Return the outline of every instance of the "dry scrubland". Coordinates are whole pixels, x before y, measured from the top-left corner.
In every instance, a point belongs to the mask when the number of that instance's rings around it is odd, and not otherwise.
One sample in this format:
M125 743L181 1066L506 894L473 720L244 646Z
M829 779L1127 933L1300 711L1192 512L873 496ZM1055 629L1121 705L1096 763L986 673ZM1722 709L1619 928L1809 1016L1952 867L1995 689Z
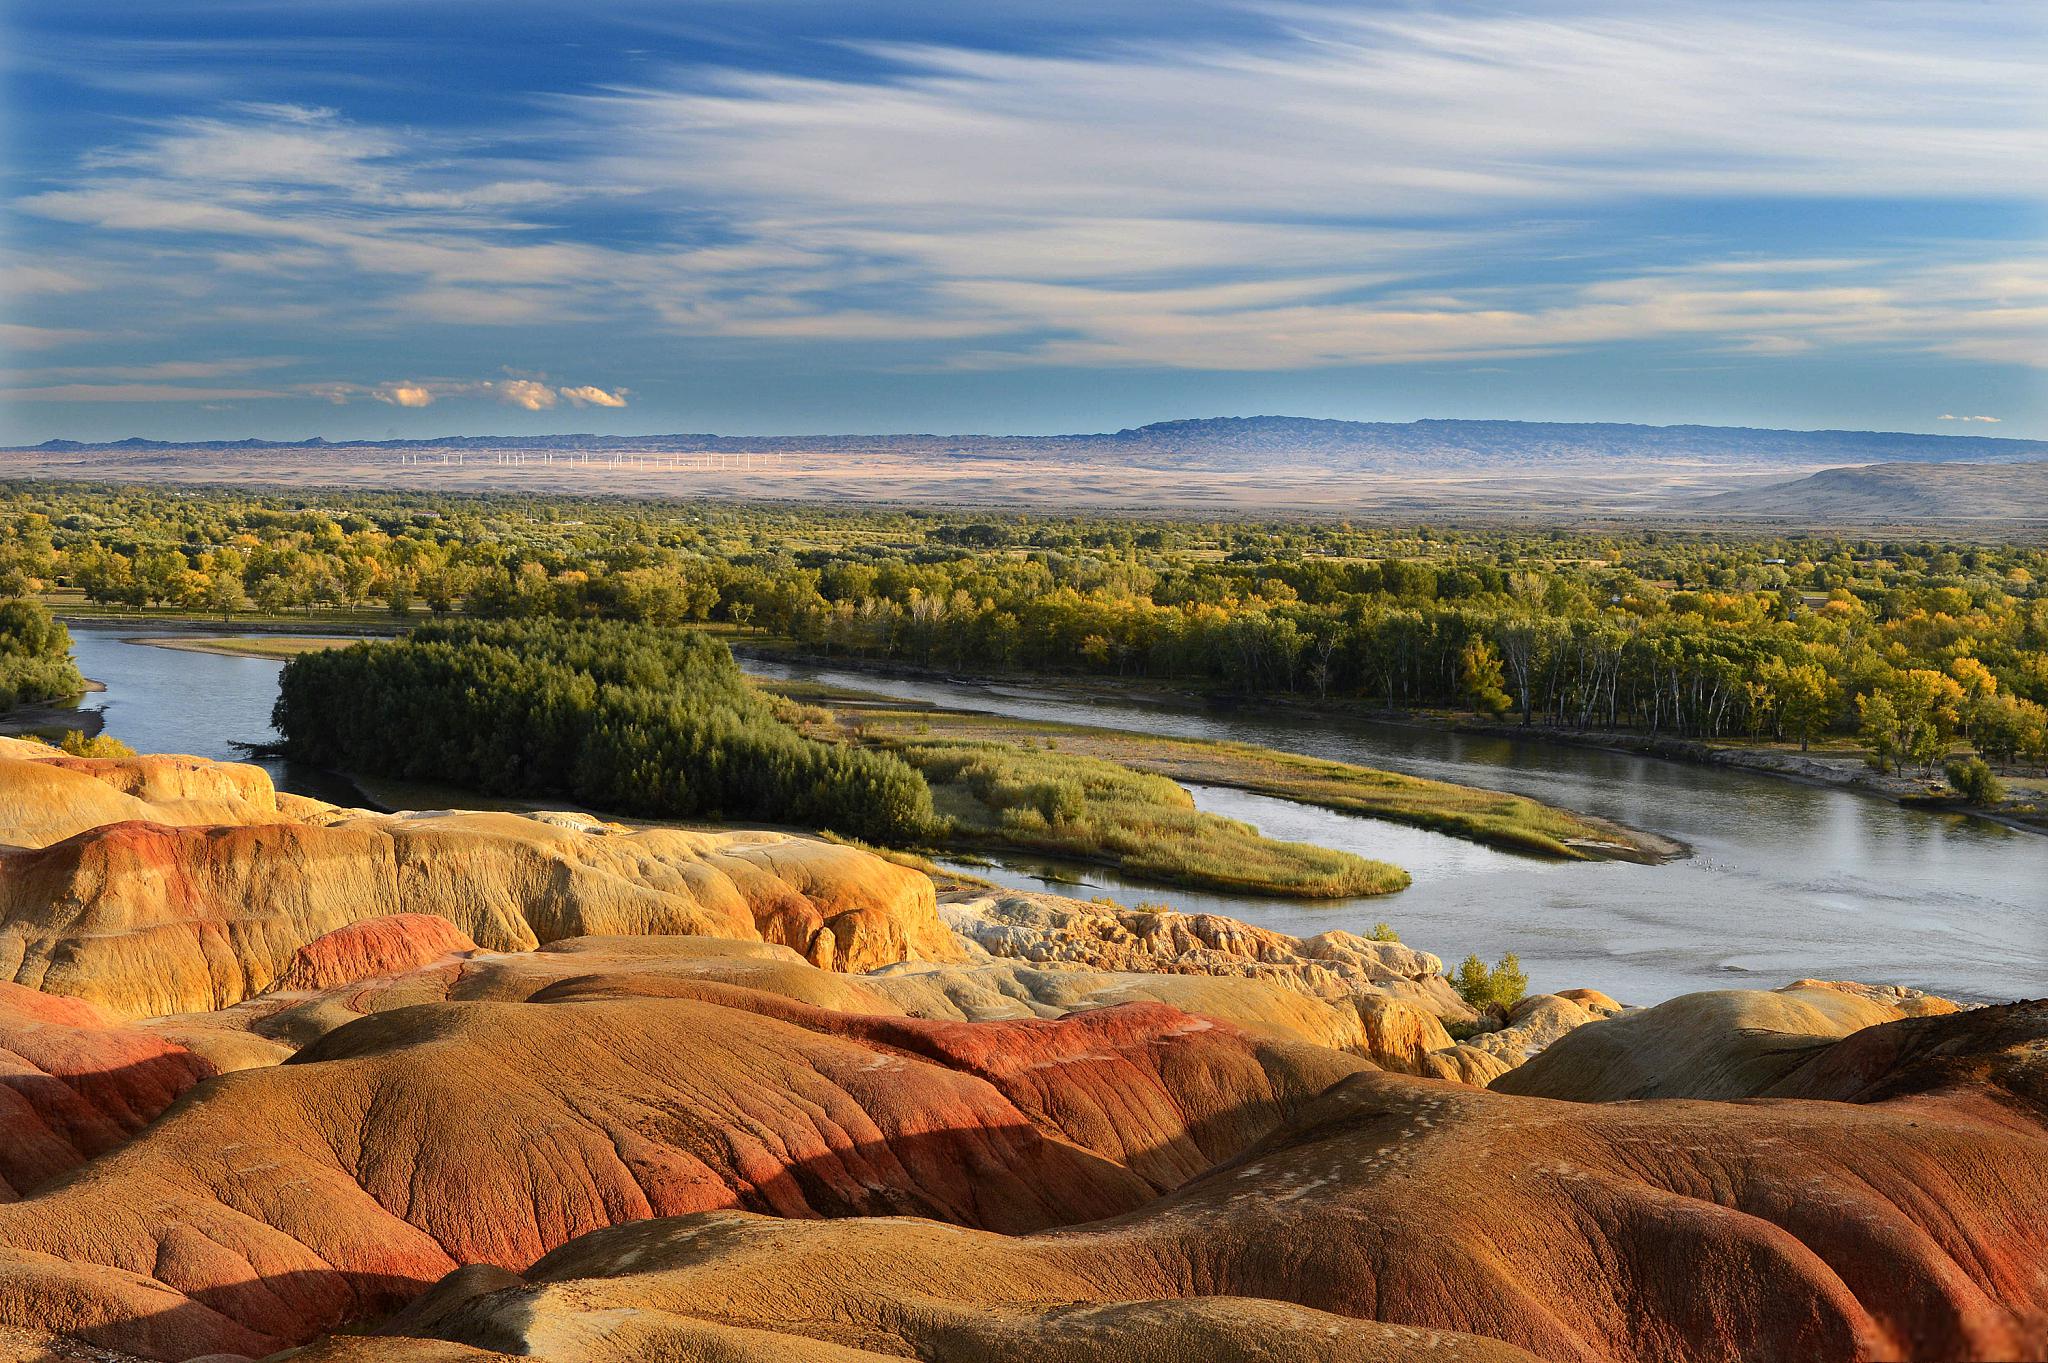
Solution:
M68 477L193 483L572 493L1154 511L1304 510L1337 514L1687 516L1716 494L1737 497L1725 513L1804 521L1836 508L1777 486L1817 470L1909 460L1908 469L1970 460L1996 465L2048 458L2048 442L1890 433L1464 420L1373 423L1264 416L1166 421L1113 433L1050 436L924 435L728 437L694 435L521 437L261 446L128 441L108 446L55 440L32 450L0 451L0 471L19 477ZM2041 517L1997 494L1988 503L1967 471L1953 483L1935 477L1906 499L1879 497L1868 506L1873 524L1950 516ZM1739 500L1761 485L1760 504Z
M986 457L965 461L942 455L781 451L704 467L658 457L591 462L504 461L478 453L462 462L404 463L396 453L286 450L262 453L191 451L172 453L0 451L0 478L101 480L155 485L206 485L259 491L278 487L669 498L830 504L911 505L1050 511L1081 509L1141 515L1167 510L1191 515L1298 512L1332 516L1366 514L1388 519L1456 515L1519 519L1538 514L1625 519L1646 515L1688 520L1703 497L1771 484L1821 466L1708 469L1682 462L1622 469L1602 462L1529 471L1406 472L1324 468L1295 461L1253 470L1144 468L1118 458Z

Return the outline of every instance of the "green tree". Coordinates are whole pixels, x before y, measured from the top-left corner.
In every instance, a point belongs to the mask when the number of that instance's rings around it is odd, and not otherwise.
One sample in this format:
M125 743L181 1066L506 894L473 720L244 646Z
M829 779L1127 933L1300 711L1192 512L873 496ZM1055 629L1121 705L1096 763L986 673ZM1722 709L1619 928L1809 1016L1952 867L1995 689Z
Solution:
M74 756L94 758L115 758L132 757L136 755L133 749L113 736L104 733L89 735L80 730L67 730L61 736L57 745L64 753Z
M1811 735L1828 725L1839 702L1840 687L1821 666L1809 663L1781 668L1773 678L1778 718L1782 725L1797 737L1802 751L1809 750Z
M2011 762L2023 754L2038 754L2048 745L2048 710L2028 700L2001 694L1986 694L1971 702L1967 710L1968 730L1975 746L1983 756L1994 761Z
M1973 804L1984 806L2002 803L2006 797L2005 789L1988 764L1980 758L1970 757L1949 762L1945 769L1946 778L1950 786L1964 799Z
M1460 687L1464 699L1477 711L1495 717L1506 713L1514 703L1505 689L1503 668L1500 656L1490 643L1483 639L1472 639L1461 651L1459 657Z
M1858 697L1859 728L1858 739L1868 750L1866 761L1879 772L1884 773L1894 770L1904 749L1901 739L1901 715L1891 696L1884 692L1873 692Z
M217 569L209 575L205 592L205 603L208 610L220 616L224 620L247 603L240 576L226 569Z

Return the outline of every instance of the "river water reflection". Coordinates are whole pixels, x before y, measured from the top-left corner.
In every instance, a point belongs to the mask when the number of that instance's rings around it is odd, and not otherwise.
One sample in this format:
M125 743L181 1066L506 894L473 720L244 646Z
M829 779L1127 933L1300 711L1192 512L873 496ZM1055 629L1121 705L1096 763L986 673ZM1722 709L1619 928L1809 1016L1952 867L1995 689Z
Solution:
M1696 855L1668 866L1548 862L1495 851L1436 834L1223 789L1196 789L1202 807L1252 822L1272 836L1311 841L1397 862L1414 874L1413 887L1393 896L1319 904L1191 893L1120 882L1098 870L1067 868L1086 884L1045 883L1018 867L979 872L1007 883L1213 910L1301 935L1390 921L1409 943L1446 955L1519 953L1536 989L1590 985L1637 1004L1700 988L1771 986L1805 974L1911 984L1978 1000L2048 994L2048 839L1954 816L1912 812L1876 799L1754 775L1609 752L1318 717L1221 715L1082 701L1028 690L882 678L849 671L749 661L749 670L996 713L1184 736L1225 738L1527 794L1685 840ZM129 629L73 626L80 669L109 688L84 704L104 707L108 731L139 749L235 759L235 742L267 742L280 663L125 643ZM327 798L348 798L332 778L267 762L283 787Z

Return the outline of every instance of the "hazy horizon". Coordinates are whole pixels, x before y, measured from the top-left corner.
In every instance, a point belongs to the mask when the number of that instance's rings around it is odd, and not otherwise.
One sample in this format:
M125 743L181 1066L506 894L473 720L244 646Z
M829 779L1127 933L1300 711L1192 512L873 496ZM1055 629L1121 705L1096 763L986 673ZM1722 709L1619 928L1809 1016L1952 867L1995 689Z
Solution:
M125 435L90 438L55 435L36 441L7 443L0 448L27 449L60 441L96 447L138 441L154 445L246 443L286 445L320 441L337 444L395 441L425 444L445 441L583 439L634 439L692 438L804 440L881 439L1095 439L1171 426L1231 422L1330 422L1349 425L1404 427L1428 425L1596 427L1752 431L1801 435L1853 435L2042 444L2043 438L2015 435L1994 427L1971 430L1905 431L1847 427L1773 427L1684 422L1634 422L1512 417L1421 417L1400 421L1318 417L1295 413L1259 412L1249 413L1168 416L1113 429L979 430L689 430L623 429L608 431L564 426L552 430L462 429L425 429L396 436L336 435L321 431L295 435L223 435L174 438L134 431Z

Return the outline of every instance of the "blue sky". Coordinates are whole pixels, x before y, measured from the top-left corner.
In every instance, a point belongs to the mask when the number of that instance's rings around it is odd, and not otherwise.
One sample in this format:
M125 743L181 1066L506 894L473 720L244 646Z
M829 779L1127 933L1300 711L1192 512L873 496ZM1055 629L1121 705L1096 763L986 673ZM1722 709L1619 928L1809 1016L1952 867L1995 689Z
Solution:
M1078 431L1184 416L1270 412L1386 420L1458 416L1869 428L2048 437L2047 8L2020 3L1302 4L1003 4L453 0L18 0L0 10L6 100L0 185L0 438L401 436L483 431Z

